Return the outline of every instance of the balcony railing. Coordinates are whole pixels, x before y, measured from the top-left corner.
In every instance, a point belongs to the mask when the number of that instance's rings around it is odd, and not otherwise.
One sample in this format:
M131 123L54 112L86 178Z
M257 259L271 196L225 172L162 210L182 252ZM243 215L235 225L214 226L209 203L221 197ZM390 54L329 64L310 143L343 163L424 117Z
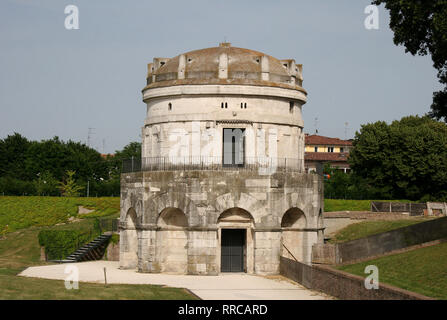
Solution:
M193 157L156 157L136 158L123 160L122 171L124 173L146 171L164 171L187 170L201 170L224 171L259 171L260 174L271 174L277 172L304 172L304 163L303 159L283 158L257 157L245 157L243 163L224 163L223 157L213 157L195 156Z

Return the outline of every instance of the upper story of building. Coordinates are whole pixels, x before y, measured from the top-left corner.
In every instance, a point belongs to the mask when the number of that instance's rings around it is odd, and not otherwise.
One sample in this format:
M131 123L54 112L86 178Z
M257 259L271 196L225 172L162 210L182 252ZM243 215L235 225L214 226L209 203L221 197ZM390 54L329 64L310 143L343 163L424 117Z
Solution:
M173 58L156 58L148 65L147 84L142 91L143 99L147 106L147 112L142 134L143 139L142 158L187 156L198 157L232 158L234 162L250 163L250 159L266 157L281 159L292 159L301 165L304 160L304 139L302 113L302 106L306 103L307 94L303 87L302 66L291 59L280 60L258 51L233 47L228 43L222 43L217 47L196 50L181 54Z
M191 51L172 58L154 58L152 63L148 63L147 85L143 90L143 99L147 106L147 112L146 125L166 122L195 120L200 121L241 120L262 123L286 124L302 127L301 107L306 101L306 92L302 87L302 65L296 64L293 59L279 60L263 53L247 49L233 47L228 43L221 43L219 47L215 47Z

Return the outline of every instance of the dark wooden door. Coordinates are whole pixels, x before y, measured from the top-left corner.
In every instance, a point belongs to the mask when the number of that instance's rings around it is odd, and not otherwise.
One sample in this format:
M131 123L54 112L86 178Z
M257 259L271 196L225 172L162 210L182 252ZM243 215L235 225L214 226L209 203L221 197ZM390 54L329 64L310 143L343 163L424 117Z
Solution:
M244 272L244 257L245 235L245 229L222 229L221 234L221 272Z

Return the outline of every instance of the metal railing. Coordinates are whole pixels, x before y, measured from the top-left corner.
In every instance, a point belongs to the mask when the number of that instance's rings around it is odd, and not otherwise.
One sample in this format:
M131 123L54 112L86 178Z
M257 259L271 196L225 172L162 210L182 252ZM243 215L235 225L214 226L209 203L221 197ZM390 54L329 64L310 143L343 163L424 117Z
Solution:
M118 222L119 222L117 218L100 218L99 221L100 234L102 234L105 232L117 232L118 230Z
M304 163L303 159L283 158L257 157L245 157L242 163L225 163L223 157L211 157L194 156L190 157L157 157L135 158L123 160L122 171L124 173L146 171L164 171L187 170L201 170L224 171L232 171L236 170L243 171L254 171L258 170L262 175L263 171L266 174L278 172L304 172Z

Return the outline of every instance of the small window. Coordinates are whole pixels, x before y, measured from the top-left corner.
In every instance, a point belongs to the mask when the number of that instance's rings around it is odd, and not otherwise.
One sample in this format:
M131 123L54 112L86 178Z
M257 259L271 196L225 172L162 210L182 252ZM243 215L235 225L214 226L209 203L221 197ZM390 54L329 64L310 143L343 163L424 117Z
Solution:
M226 101L225 104L225 108L229 107L228 106Z
M314 147L314 152L318 152L318 147Z
M294 107L294 103L292 100L289 104L289 112L292 113L293 113Z
M330 153L334 152L334 147L328 147L328 152L332 152Z
M248 108L247 107L247 103L244 103L244 109Z
M171 111L172 109L172 103L169 103L168 106L168 110Z
M340 149L340 152L344 152L344 148L342 146Z
M221 108L224 108L224 103L222 101L221 106Z
M243 109L243 103L241 103L241 109Z

